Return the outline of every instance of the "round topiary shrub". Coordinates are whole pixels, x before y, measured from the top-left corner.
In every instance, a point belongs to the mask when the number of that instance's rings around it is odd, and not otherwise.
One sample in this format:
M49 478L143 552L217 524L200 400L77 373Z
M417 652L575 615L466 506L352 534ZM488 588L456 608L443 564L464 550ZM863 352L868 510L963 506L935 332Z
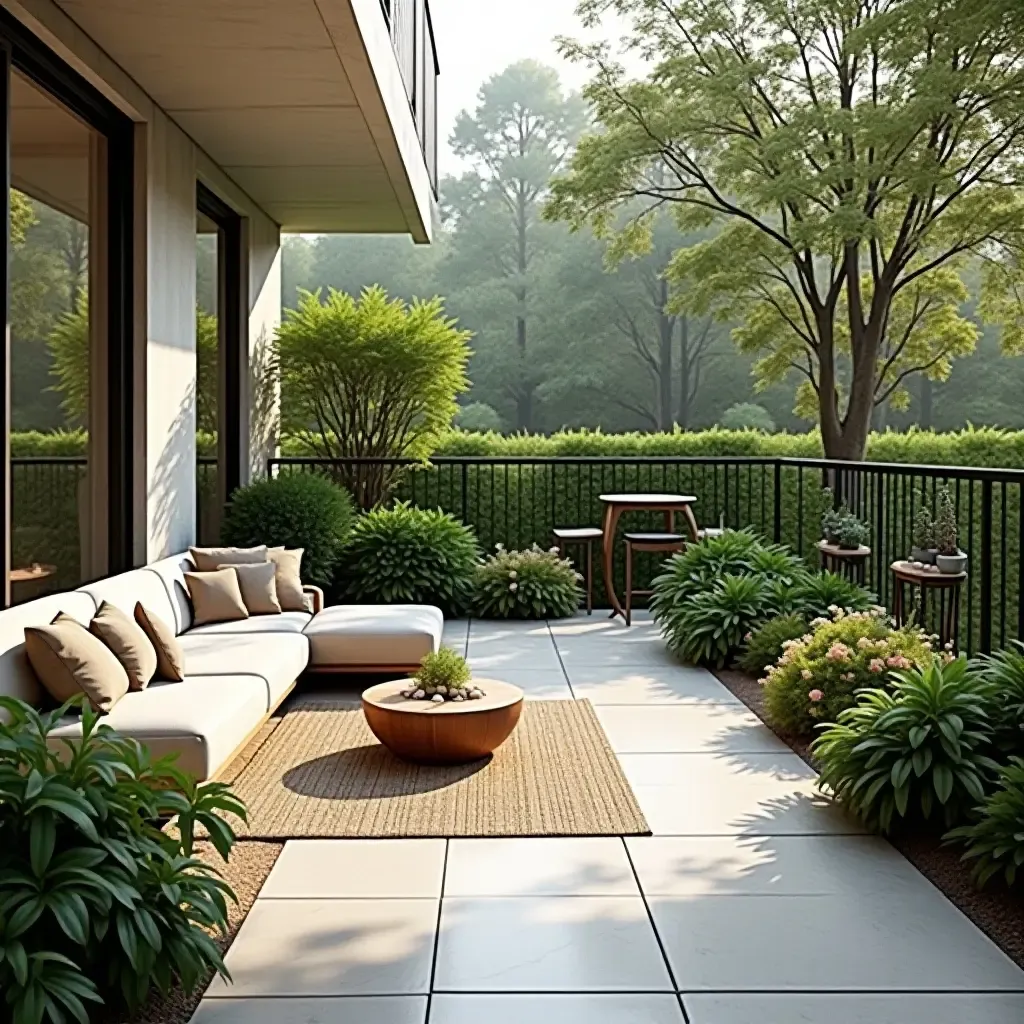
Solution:
M800 614L789 614L775 617L762 624L745 637L746 646L738 662L739 668L752 675L762 676L767 667L774 664L784 652L784 644L788 641L799 639L808 631L807 621Z
M449 514L436 510L421 509L399 502L394 507L374 509L356 520L345 555L345 568L342 586L348 597L363 603L420 603L436 605L448 616L465 612L470 605L480 553L475 534Z
M535 545L528 550L508 551L499 545L496 553L477 569L474 608L476 614L483 618L508 618L531 619L561 618L573 615L579 607L582 596L579 574L568 559L561 558L556 547L546 551Z
M354 507L350 494L322 475L310 473L286 473L273 478L261 480L235 491L231 497L221 529L222 541L228 545L245 547L263 544L303 549L302 568L303 579L318 585L330 585L354 522Z
M898 671L929 667L934 659L929 644L921 632L911 628L893 629L888 620L876 611L847 613L836 608L833 619L816 619L811 625L812 632L799 639L786 641L784 653L775 666L769 666L763 682L765 691L765 708L770 720L779 730L792 735L810 735L819 723L836 721L840 713L854 704L857 689L887 686Z

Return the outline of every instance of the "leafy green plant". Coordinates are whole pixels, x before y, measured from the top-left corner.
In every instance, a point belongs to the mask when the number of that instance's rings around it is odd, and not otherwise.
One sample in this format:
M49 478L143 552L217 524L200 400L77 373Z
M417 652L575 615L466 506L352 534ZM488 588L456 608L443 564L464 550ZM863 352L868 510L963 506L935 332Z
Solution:
M452 649L442 647L437 651L426 655L421 661L421 665L414 678L425 691L436 691L439 686L443 686L447 689L465 690L471 679L471 670L465 659Z
M333 579L355 519L353 500L345 490L319 473L285 472L274 478L262 479L232 493L221 529L224 544L247 547L263 544L303 549L302 570L303 578L320 585L328 585Z
M275 357L281 372L283 423L307 454L332 459L359 458L426 459L434 450L441 434L449 429L457 409L456 396L469 388L465 372L469 356L469 332L457 329L455 321L446 317L440 297L409 304L389 297L381 287L371 287L356 298L330 288L326 297L300 290L297 309L287 309L277 335ZM363 509L372 508L388 498L403 468L382 462L338 468L339 478Z
M484 618L516 618L529 619L560 618L574 615L581 601L580 576L569 560L560 557L556 547L546 551L535 545L523 551L509 551L501 547L477 569L475 588L474 607L477 615Z
M1000 872L1008 885L1014 885L1024 864L1024 758L1014 757L1000 769L997 787L977 810L978 820L953 830L945 837L950 841L966 843L967 847L963 860L974 861L973 874L978 884L983 885Z
M787 610L792 610L809 620L830 615L832 609L840 608L846 611L867 611L875 605L875 595L844 576L833 572L824 571L820 572L804 572L797 576L790 586L783 588L783 602Z
M898 820L940 818L946 829L958 823L972 807L981 802L1000 767L986 754L991 742L987 684L971 671L965 658L944 664L936 659L927 668L897 673L890 688L862 690L854 706L843 711L812 745L812 753L821 765L819 784L868 825L889 833Z
M997 746L1009 754L1024 754L1024 642L1012 641L1012 646L988 656L980 656L977 664L978 670L991 687L992 721Z
M782 732L792 735L809 735L822 722L835 721L840 713L854 703L856 691L861 688L885 685L901 670L931 665L933 658L929 645L919 633L909 628L895 631L884 617L873 612L847 612L837 608L833 618L812 621L810 636L784 641L782 655L776 664L768 666L763 680L766 712L772 724Z
M759 676L783 654L785 642L797 639L806 634L808 629L807 621L800 614L787 614L772 618L756 628L745 638L745 647L738 663L743 671Z
M245 808L222 782L197 785L165 759L153 763L140 743L114 734L86 704L82 711L82 738L55 751L47 738L69 706L44 714L13 698L0 698L0 994L5 1008L3 1018L17 1024L63 1024L70 1019L88 1024L87 1003L121 1002L134 1009L155 989L166 993L175 981L192 991L212 969L228 976L211 933L226 931L227 902L235 896L214 868L194 856L195 831L202 825L221 858L227 860L236 837L221 814L245 815ZM177 816L176 831L160 831L159 820Z
M836 541L841 547L854 549L866 544L870 536L870 528L850 512L840 518L834 529L834 534Z
M766 590L765 579L756 575L739 576L727 573L687 603L675 619L673 631L667 637L669 647L686 661L695 664L708 663L722 667L741 645L744 637L757 623L764 613Z
M342 585L350 597L364 603L421 603L437 605L447 615L459 614L470 606L480 553L475 534L452 516L439 510L418 509L400 502L390 509L379 508L360 516L354 524L346 551Z

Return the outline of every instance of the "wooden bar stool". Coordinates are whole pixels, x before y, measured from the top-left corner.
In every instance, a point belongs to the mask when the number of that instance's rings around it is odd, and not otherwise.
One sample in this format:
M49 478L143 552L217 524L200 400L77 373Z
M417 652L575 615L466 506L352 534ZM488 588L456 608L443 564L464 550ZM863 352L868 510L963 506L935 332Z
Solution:
M625 622L627 626L631 625L631 617L632 599L634 595L643 596L654 593L650 590L633 590L632 569L633 552L655 552L676 553L684 550L686 545L686 537L680 534L665 532L660 533L646 532L628 532L623 536L626 548L625 563Z
M594 527L560 528L556 527L552 532L561 557L565 557L566 547L573 546L584 549L587 611L589 616L593 612L593 543L603 539L604 534L602 529Z

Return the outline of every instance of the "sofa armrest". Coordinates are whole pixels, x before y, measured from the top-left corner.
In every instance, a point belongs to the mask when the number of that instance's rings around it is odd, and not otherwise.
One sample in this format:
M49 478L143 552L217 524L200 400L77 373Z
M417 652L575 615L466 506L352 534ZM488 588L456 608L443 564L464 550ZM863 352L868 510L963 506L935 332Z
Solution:
M324 593L321 588L311 585L303 585L303 593L312 597L312 611L315 615L324 609Z

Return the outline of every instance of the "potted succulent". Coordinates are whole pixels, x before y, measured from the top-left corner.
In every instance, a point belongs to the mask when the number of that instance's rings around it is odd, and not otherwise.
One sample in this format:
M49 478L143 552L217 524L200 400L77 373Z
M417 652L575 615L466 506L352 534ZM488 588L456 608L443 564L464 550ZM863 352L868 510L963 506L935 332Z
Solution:
M848 511L841 515L835 529L835 540L840 548L846 550L856 550L869 539L870 533L868 526Z
M935 525L929 508L923 504L914 515L912 530L912 544L910 557L912 561L925 564L934 564L936 559L935 540Z
M464 658L449 648L441 647L438 651L424 656L418 671L409 681L408 687L400 691L402 697L415 700L425 700L437 703L478 699L484 697L484 692L472 682L470 667Z
M947 489L941 488L937 496L937 512L935 520L935 541L937 550L936 563L940 572L950 574L964 572L967 565L967 555L958 546L958 527L954 503Z

